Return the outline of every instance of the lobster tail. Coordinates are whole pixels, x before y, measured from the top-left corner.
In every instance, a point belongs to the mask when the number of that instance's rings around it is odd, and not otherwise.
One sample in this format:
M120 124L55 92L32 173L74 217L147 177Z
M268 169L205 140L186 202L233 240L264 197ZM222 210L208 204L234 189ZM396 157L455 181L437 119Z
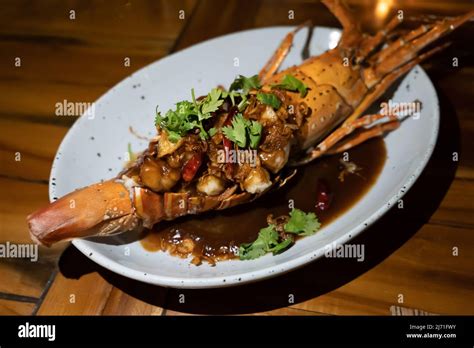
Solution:
M58 241L81 237L86 237L96 235L110 235L120 231L130 230L138 226L138 220L133 208L128 189L121 182L115 181L105 181L107 182L92 185L70 193L49 205L31 214L27 218L31 237L36 243L48 246Z

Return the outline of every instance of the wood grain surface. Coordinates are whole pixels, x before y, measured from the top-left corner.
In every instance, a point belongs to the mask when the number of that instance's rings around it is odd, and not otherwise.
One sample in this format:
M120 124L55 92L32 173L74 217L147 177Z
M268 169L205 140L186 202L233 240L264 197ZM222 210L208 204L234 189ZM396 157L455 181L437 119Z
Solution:
M424 65L437 90L441 111L441 124L439 140L427 168L405 197L403 209L393 209L356 239L353 243L365 243L366 261L322 259L293 272L273 279L234 288L203 290L180 290L157 287L121 277L95 264L70 245L62 244L50 249L40 248L38 262L21 259L0 259L0 315L54 314L127 315L251 314L266 315L339 315L362 314L399 315L474 314L474 150L473 88L474 72L473 47L474 23L469 23L450 37L451 46ZM168 54L217 36L241 30L278 25L296 25L310 18L317 26L340 26L337 21L319 1L291 0L147 0L113 1L5 0L0 8L0 243L30 243L25 216L48 201L48 180L50 170L58 145L76 118L55 116L55 104L62 101L93 102L115 84L138 69ZM473 1L467 0L452 2L437 0L407 1L395 0L390 13L402 8L408 17L430 14L452 16L474 9ZM379 28L388 16L376 21L374 15L378 4L384 1L350 0L351 5L367 30ZM458 58L459 67L452 67L452 57ZM15 67L15 58L21 58L21 67ZM123 64L125 58L130 58L130 68ZM453 161L453 153L459 153L459 161ZM295 19L289 19L288 12L293 11ZM70 19L72 9L76 19Z

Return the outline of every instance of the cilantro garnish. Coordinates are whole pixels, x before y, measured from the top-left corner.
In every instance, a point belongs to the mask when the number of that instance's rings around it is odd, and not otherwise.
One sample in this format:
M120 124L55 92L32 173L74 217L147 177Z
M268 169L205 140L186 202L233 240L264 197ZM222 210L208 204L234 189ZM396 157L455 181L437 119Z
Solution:
M302 97L305 97L307 93L308 88L303 82L291 75L287 74L288 75L285 75L280 84L273 85L272 88L279 88L291 91L298 91Z
M249 123L247 128L250 141L250 146L252 149L256 149L259 143L261 138L262 128L262 124L257 121L252 120L250 124Z
M250 147L254 149L258 146L261 136L262 129L262 125L258 121L245 119L240 113L235 115L230 126L226 126L222 128L223 134L230 140L237 144L239 147L244 148L247 146L247 136L250 140Z
M242 75L239 75L233 82L230 87L229 91L241 90L244 95L248 94L249 90L252 89L257 89L261 88L261 85L257 74L248 78Z
M217 133L215 129L210 133L206 132L203 125L203 121L211 117L214 112L218 111L226 98L230 99L234 107L236 105L240 113L248 106L248 93L250 89L259 89L261 86L257 75L248 78L244 76L239 75L232 84L229 91L225 91L218 88L213 88L206 97L198 101L195 97L194 89L191 89L192 101L182 101L177 103L175 109L170 109L163 115L158 111L156 112L155 125L168 132L168 139L173 142L177 142L189 131L196 128L200 130L199 135L203 140ZM252 148L256 148L260 139L262 126L257 122L244 120L242 124L238 124L234 125L235 130L228 130L228 138L234 141L242 147L245 147L247 142L247 133L250 140L250 144ZM242 93L238 92L239 89Z
M224 98L229 96L232 102L232 105L235 105L235 97L239 97L242 99L237 106L239 111L243 111L248 104L248 99L247 95L251 89L260 89L261 85L257 74L251 77L246 77L240 74L233 82ZM242 91L240 93L236 91Z
M284 228L286 232L293 233L303 236L308 236L313 234L319 229L321 225L318 220L315 214L311 212L310 213L306 213L301 210L295 208L289 213L290 217L289 221L285 224Z
M294 238L290 235L286 235L286 239L282 239L278 233L275 225L271 224L260 230L257 238L254 242L241 244L239 250L239 256L241 260L248 260L257 258L262 256L271 251L274 255L284 251L290 247L294 243ZM320 227L319 221L314 213L307 213L295 208L290 213L290 218L283 228L286 233L293 233L302 236L306 236L314 234Z
M274 225L268 225L270 226L261 229L258 235L258 237L254 242L241 244L239 251L239 256L241 260L248 260L257 258L264 255L269 252L276 254L286 249L293 242L293 238L289 238L281 242L278 241L279 237L278 233Z
M246 120L241 114L237 114L232 120L231 126L222 127L222 131L227 138L235 143L242 148L246 147L247 139L247 134L246 130L247 126Z
M241 98L240 102L236 105L239 111L243 111L246 107L248 104L248 99L246 95L233 90L234 91L222 91L221 98L223 99L227 99L225 98L229 97L234 107L236 104L236 98Z
M281 103L280 99L275 95L271 93L258 93L257 95L257 99L262 103L270 106L275 109L277 109L280 107Z
M220 99L222 92L222 90L214 87L205 99L204 98L201 104L197 103L198 110L200 108L200 116L204 119L208 118L210 117L210 113L213 112L217 111L219 107L223 104L224 100Z
M200 136L204 139L208 138L208 135L203 126L202 121L212 117L212 113L218 110L223 103L225 97L220 89L214 87L206 97L199 101L196 101L193 89L191 92L193 101L182 101L177 103L174 110L168 110L164 116L158 111L156 112L155 125L156 125L167 131L169 140L173 142L177 142L183 136L192 129L196 128L200 129Z
M155 121L155 125L156 125L167 131L169 140L173 142L177 142L182 136L197 125L197 117L196 112L194 108L194 104L187 101L181 101L176 104L176 110L168 110L164 116L157 110Z

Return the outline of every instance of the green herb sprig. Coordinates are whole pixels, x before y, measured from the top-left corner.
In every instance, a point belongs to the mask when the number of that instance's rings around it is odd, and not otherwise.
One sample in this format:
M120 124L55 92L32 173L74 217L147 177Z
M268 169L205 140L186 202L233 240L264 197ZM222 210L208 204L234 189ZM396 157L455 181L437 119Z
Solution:
M271 224L266 227L261 229L256 240L251 243L244 243L240 245L239 252L239 258L242 260L248 260L255 259L271 252L275 255L288 249L293 243L295 238L288 234L286 239L282 240L276 229L275 225ZM321 225L313 212L306 213L299 209L294 208L290 213L288 222L284 226L284 231L288 233L292 233L296 235L305 236L311 235L317 232Z
M222 132L227 138L235 143L242 148L246 148L249 139L249 144L252 149L256 149L260 141L263 127L258 121L245 119L242 114L238 113L233 117L231 125L222 128Z
M209 136L203 126L203 121L212 117L212 113L218 110L224 101L221 89L214 88L206 97L199 101L196 101L193 88L191 92L192 96L192 102L188 101L181 101L176 104L176 108L168 110L164 116L157 110L155 120L155 125L167 131L169 140L173 142L179 141L186 133L195 128L200 130L200 137L206 140Z
M291 91L298 92L300 93L301 97L305 97L306 96L308 91L308 87L300 80L294 77L293 75L288 74L283 77L283 78L280 84L278 84L272 85L272 88L278 88Z

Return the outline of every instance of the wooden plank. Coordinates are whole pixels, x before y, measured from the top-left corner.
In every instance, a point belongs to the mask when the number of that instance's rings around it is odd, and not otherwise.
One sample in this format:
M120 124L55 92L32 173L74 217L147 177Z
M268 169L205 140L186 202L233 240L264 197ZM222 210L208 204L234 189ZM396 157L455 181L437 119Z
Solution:
M7 300L3 299L0 299L0 315L4 316L9 315L15 315L13 316L22 315L31 315L34 309L35 305L34 303Z
M42 122L69 126L73 124L78 116L56 116L56 104L61 103L65 100L69 102L91 103L95 101L104 93L108 90L109 85L81 85L81 84L41 81L32 81L23 79L0 81L0 111L2 119L17 121L22 121Z
M19 260L15 259L0 259L0 272L2 280L0 283L0 292L37 298L41 295L42 291L48 280L54 265L47 263L41 264L22 259Z
M113 288L103 311L102 315L163 315L163 308L149 304L134 297L129 295L121 290L117 288ZM157 291L157 293L164 293L163 291Z
M474 228L474 180L456 179L452 183L449 189L436 212L430 217L430 222L437 223L446 224L454 226L462 226L468 228Z
M88 274L83 275L78 279L68 279L59 272L56 277L44 300L37 313L39 315L100 315L106 305L108 297L112 290L112 285L108 283L97 273L93 272Z
M96 1L66 3L59 1L52 1L47 12L39 10L43 6L40 1L33 1L27 6L20 6L14 1L7 2L2 8L0 15L0 41L3 49L0 55L0 115L10 118L16 117L71 125L75 118L54 116L55 104L64 100L75 102L93 102L109 88L136 70L167 54L188 19L196 0L170 1L136 1L125 4ZM76 20L69 20L69 9L76 9ZM16 56L21 58L21 66L17 68L14 64ZM130 58L130 67L123 65L126 57ZM184 19L179 17L179 11L184 11Z
M0 120L0 130L2 134L0 141L0 160L2 164L0 171L0 175L10 177L20 178L38 181L48 181L52 163L58 147L63 138L67 132L67 128L58 126L16 121ZM4 188L15 196L20 196L24 194L30 195L30 193L20 192L13 192L7 187ZM42 196L47 199L47 189L43 187ZM15 188L17 184L13 184ZM2 199L9 199L5 197Z
M474 246L471 229L457 228L427 224L399 249L375 267L364 273L366 268L355 261L337 259L317 261L312 269L308 268L307 274L314 274L314 281L300 279L300 284L293 286L315 288L312 298L292 306L296 308L340 315L357 315L366 314L389 315L391 306L402 306L434 313L451 315L456 314L466 315L474 313L474 303L470 300L474 295L474 277L472 271L474 257L471 252ZM386 248L383 241L390 238L385 231L379 230L380 236L375 243L372 239L370 246L366 244L366 261L369 265L379 258L377 254ZM351 280L334 290L318 296L319 278L323 288L331 289L331 282L338 284L337 276L341 279L347 277ZM335 274L328 277L327 273L314 273L322 267L329 269ZM453 256L453 247L459 247L458 256ZM402 294L404 302L399 302Z
M75 45L61 45L61 49L57 51L56 44L42 43L36 41L19 43L15 41L4 41L0 39L0 43L5 51L10 54L0 56L0 63L3 67L0 71L0 78L5 81L26 80L34 82L45 81L57 83L78 83L84 85L102 86L104 85L111 86L145 65L150 63L166 54L173 42L159 42L145 51L138 48L134 49L127 47L119 47L112 49L100 46ZM15 57L21 57L21 67L14 67ZM130 63L125 62L126 57L130 59ZM17 98L22 96L17 94Z
M0 55L0 77L5 80L27 79L31 81L49 81L99 85L112 85L139 68L168 53L186 21L178 16L181 10L190 13L194 4L192 0L172 2L163 1L156 3L152 1L137 2L129 5L111 4L104 2L93 2L89 4L76 2L71 4L58 2L57 6L50 5L48 13L41 11L41 16L32 16L36 8L43 7L38 0L26 8L12 4L2 10L1 23L5 23L0 30L0 40L4 54ZM70 9L76 9L76 20L70 20L68 16ZM15 66L15 57L21 57L21 67ZM125 57L130 58L130 66L124 66ZM110 15L111 11L116 11L116 15ZM13 24L8 18L15 18ZM160 30L156 30L158 22Z
M173 51L177 51L208 39L229 33L246 29L253 28L258 8L260 5L260 1L250 0L229 0L225 2L213 0L202 0L197 3L192 16L174 46ZM211 17L212 19L212 24L209 23Z
M46 185L3 178L0 178L0 186L1 190L0 201L0 243L6 245L7 242L14 244L32 244L26 222L26 216L42 205L48 202ZM51 248L39 247L38 252L38 260L32 263L29 259L3 258L0 259L0 271L2 278L9 280L0 282L0 292L4 292L14 294L35 297L39 297L53 269L58 256L65 246L64 244L60 244Z
M37 314L72 315L161 315L167 289L135 281L114 273L98 265L72 246L63 253L59 263L60 270L39 309Z
M179 11L183 10L189 16L196 1L192 0L148 0L120 1L112 3L96 0L75 0L67 2L56 0L48 1L48 10L44 11L44 3L40 0L33 0L28 2L28 6L19 6L17 0L3 1L2 11L0 15L0 34L37 36L41 37L52 36L60 38L96 40L101 42L113 39L122 45L148 38L174 40L184 23L186 18L179 18ZM70 11L75 10L75 19L71 19Z
M26 221L26 216L43 205L49 202L47 198L47 185L4 178L0 178L0 186L2 194L0 196L0 228L1 232L0 237L0 242L4 242L8 241L16 243L27 243L31 242Z

